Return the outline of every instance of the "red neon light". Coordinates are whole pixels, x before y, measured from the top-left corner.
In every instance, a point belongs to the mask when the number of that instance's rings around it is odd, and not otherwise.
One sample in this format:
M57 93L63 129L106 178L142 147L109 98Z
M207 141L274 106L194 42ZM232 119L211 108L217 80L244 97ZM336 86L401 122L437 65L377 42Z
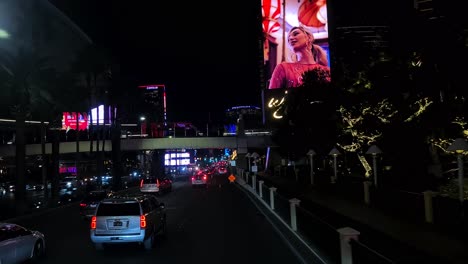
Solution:
M76 120L77 116L77 112L64 112L63 115L63 119L62 128L65 129L71 129L76 130L77 126L77 122ZM87 113L78 113L78 130L86 130L88 127L88 117Z
M72 167L59 167L59 173L69 173L76 174L76 170L77 171L75 166L70 166Z
M153 84L149 85L142 85L138 86L138 88L151 89L165 89L165 85L163 84Z

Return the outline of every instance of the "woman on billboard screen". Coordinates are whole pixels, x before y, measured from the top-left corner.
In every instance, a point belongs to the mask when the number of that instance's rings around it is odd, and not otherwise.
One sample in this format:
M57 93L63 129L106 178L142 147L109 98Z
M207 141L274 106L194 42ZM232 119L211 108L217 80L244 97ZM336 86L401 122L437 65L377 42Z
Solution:
M303 79L303 74L307 71L316 71L318 77L323 79L326 82L330 82L330 69L328 65L328 59L326 51L321 47L314 43L314 35L303 27L302 26L292 27L287 36L287 42L294 54L293 62L282 62L275 67L272 74L269 85L269 89L284 88L292 88L302 85Z

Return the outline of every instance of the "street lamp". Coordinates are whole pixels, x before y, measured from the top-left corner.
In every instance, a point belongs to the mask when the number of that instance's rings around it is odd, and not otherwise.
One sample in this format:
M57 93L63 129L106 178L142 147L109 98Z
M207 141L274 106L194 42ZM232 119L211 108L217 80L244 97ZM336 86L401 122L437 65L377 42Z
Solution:
M454 152L457 154L458 172L459 195L459 199L462 207L462 217L464 213L464 207L463 209L464 201L464 192L463 188L464 182L463 153L468 150L468 144L464 138L457 138L447 149L447 151Z
M255 163L255 160L259 158L261 156L257 153L255 152L251 154L251 158L255 159L254 160Z
M247 158L248 158L248 170L250 173L251 169L251 155L252 154L248 153L244 156Z
M312 186L314 183L314 171L313 156L317 154L316 153L314 150L310 149L307 153L308 157L309 155L310 163L310 180Z
M250 157L254 159L253 160L256 167L257 166L257 162L256 164L257 159L261 156L257 153L256 152L252 153Z
M334 178L332 182L333 183L337 181L337 156L341 154L335 146L329 153L329 155L333 156L334 162Z
M143 136L143 122L147 119L143 116L141 116L140 119L141 123L140 124L140 138L144 137Z
M366 153L372 155L373 161L373 165L374 183L374 184L376 188L378 183L377 176L377 156L383 152L375 145L372 145L368 150Z

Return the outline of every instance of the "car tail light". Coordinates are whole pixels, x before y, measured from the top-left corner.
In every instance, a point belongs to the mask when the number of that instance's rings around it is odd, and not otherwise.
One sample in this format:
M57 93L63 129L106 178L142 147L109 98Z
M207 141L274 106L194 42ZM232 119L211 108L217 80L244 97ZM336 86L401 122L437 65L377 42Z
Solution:
M145 215L141 215L140 218L140 227L141 229L145 229L146 227L146 219Z
M96 216L92 216L91 221L91 226L90 226L92 230L96 229Z
M205 174L203 177L203 180L207 180L207 176Z
M158 188L160 185L159 179L156 179L156 184Z
M191 177L192 182L194 179L195 181L195 177Z
M140 189L143 185L144 179L143 181L143 178L140 182Z
M85 203L80 203L80 207L86 207L88 205Z

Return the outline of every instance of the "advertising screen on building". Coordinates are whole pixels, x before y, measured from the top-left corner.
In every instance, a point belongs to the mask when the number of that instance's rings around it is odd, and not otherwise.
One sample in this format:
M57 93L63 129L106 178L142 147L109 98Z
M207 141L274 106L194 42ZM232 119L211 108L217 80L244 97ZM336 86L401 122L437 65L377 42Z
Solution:
M107 124L111 124L112 111L112 107L111 106L99 105L99 106L90 110L91 121L92 125L95 125L100 124L98 125ZM114 116L117 116L117 110L118 109L114 108Z
M78 130L82 131L88 129L89 124L88 115L87 113L67 112L63 112L62 119L62 129L65 130L76 130L76 129L78 125ZM78 119L77 121L77 117L78 115Z
M172 166L189 165L190 163L191 157L189 152L177 153L179 152L175 153L166 153L164 156L164 165L167 166Z
M263 41L264 45L264 60L268 89L289 88L296 87L302 85L302 75L305 71L316 70L322 74L329 74L330 67L328 37L327 8L327 0L260 0L262 5L262 26L264 37Z
M302 81L306 78L313 79L315 86L315 79L318 83L327 83L331 82L330 65L330 58L328 28L328 21L327 0L260 0L262 7L262 25L264 40L263 52L266 88L263 95L264 105L264 121L270 125L280 124L291 110L291 100L298 101L305 100L314 101L310 98L299 98L309 93L301 93L291 92L302 88L306 89L310 88Z

